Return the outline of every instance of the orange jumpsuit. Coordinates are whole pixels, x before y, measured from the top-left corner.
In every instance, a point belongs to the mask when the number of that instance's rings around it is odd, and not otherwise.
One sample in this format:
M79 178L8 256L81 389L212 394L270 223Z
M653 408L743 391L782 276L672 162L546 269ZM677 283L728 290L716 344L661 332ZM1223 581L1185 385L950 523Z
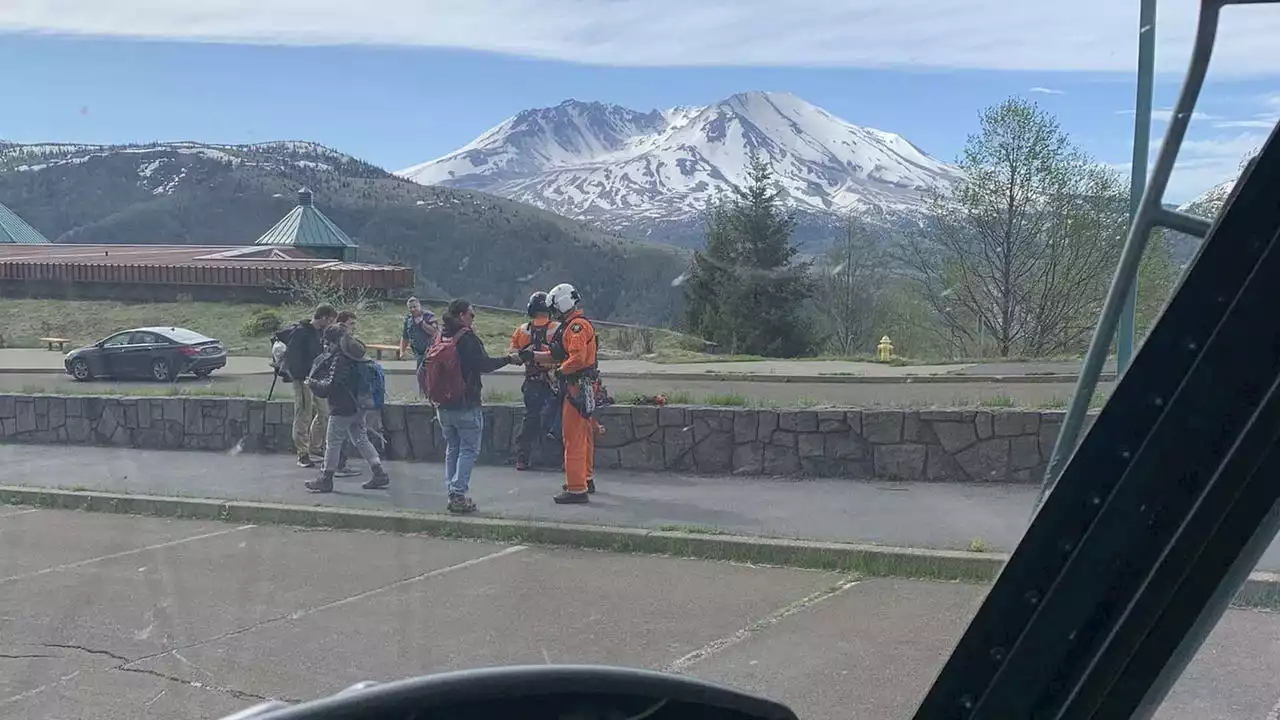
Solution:
M584 494L587 490L587 481L594 469L595 428L593 419L583 417L570 401L570 396L576 398L580 391L577 383L571 383L562 402L562 428L566 484L569 492ZM581 310L575 309L565 316L562 325L566 327L563 333L563 346L566 356L557 369L563 375L574 375L597 366L596 343L594 329Z

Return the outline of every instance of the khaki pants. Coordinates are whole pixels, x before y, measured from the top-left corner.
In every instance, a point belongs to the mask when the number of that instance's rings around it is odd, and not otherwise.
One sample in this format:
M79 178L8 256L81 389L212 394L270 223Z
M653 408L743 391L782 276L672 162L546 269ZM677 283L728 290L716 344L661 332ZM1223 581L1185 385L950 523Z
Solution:
M316 397L304 381L293 381L294 408L293 439L295 451L299 456L306 454L323 458L325 437L328 421L328 407L324 400Z

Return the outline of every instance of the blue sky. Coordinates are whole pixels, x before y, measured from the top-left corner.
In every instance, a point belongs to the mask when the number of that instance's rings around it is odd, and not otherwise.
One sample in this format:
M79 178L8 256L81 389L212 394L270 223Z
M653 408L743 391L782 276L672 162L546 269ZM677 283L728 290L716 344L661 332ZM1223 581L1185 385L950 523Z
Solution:
M455 30L420 42L395 35L401 25L437 28L439 16L422 22L396 0L365 0L371 14L400 12L363 30L328 0L309 3L320 19L289 31L285 16L263 16L278 29L263 38L248 9L266 5L279 14L306 8L299 0L206 0L230 17L225 28L194 33L185 28L216 26L220 16L168 17L164 0L118 0L145 20L118 29L87 0L15 0L15 8L0 8L0 67L23 70L5 72L0 138L13 141L127 142L183 139L230 143L286 139L316 140L393 170L447 153L521 109L555 104L566 98L612 102L639 109L706 104L746 89L789 91L854 123L897 132L940 159L952 160L976 126L978 110L1016 93L1034 99L1056 115L1077 142L1101 161L1127 167L1132 130L1134 26L1110 28L1129 19L1122 12L1095 38L1095 28L1080 28L1078 61L1039 49L1059 41L1042 35L1012 47L1017 27L982 30L1005 34L1005 53L953 38L965 31L940 29L927 52L886 43L873 60L864 56L884 33L864 34L862 50L846 51L841 42L825 42L813 23L761 39L728 16L726 33L755 37L751 52L736 52L724 37L672 41L672 34L633 37L617 17L603 15L575 31L499 24L477 28L467 15L449 16ZM1265 139L1263 123L1280 116L1280 52L1267 39L1259 51L1251 35L1217 60L1171 194L1182 200L1231 174L1242 155ZM1156 107L1171 106L1178 89L1187 35L1185 18L1173 14L1162 39ZM469 5L489 6L486 22L526 0L473 0ZM630 0L598 0L600 12L614 12ZM1053 21L1051 5L1044 5L1029 21ZM440 13L459 12L457 3L439 1ZM551 13L566 0L542 0ZM40 14L61 2L62 15ZM870 20L846 27L855 36ZM1159 119L1152 125L1157 139L1164 126ZM1265 32L1280 26L1251 22Z

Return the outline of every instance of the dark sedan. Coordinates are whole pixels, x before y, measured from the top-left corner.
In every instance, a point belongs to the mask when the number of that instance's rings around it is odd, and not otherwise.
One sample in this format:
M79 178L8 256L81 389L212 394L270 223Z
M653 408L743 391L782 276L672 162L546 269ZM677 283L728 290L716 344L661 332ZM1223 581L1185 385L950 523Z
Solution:
M93 345L71 351L64 357L66 372L79 382L99 377L124 378L146 378L162 382L175 380L180 374L189 373L201 378L226 365L227 353L220 341L187 329L175 327L147 327L118 332Z

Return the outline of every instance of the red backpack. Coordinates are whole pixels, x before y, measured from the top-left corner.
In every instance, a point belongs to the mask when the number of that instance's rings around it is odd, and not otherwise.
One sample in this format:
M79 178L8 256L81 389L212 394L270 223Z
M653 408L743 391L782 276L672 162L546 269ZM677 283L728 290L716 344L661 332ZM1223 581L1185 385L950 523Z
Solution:
M465 333L471 332L470 328L461 328L451 337L440 336L427 352L419 374L421 388L428 399L436 405L445 406L455 404L462 400L465 394L466 387L457 350L457 343Z

